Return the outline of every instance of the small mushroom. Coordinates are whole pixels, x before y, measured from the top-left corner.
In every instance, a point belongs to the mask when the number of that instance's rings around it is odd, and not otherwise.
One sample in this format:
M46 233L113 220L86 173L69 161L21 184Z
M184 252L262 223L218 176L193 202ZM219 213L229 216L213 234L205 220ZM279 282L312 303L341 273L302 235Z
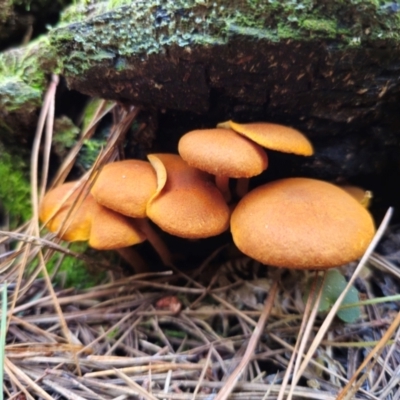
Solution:
M223 194L226 200L230 201L229 182L229 178L249 178L258 175L266 169L268 165L268 160L265 151L257 144L236 133L230 129L216 128L190 131L181 137L178 146L179 155L191 166L215 175L216 183L217 186Z
M324 269L339 266L355 260L362 256L373 237L375 230L373 220L369 212L351 196L337 186L319 180L304 178L289 178L270 182L251 191L239 202L231 217L231 230L235 244L243 253L262 263L274 266L298 269Z
M225 231L229 225L230 211L221 193L213 183L210 176L204 172L189 166L180 156L173 154L152 154L147 156L156 171L157 177L157 190L150 200L147 205L147 216L163 230L173 235L186 238L195 239L204 238L217 235Z
M70 242L79 241L88 241L90 246L99 250L117 250L135 269L137 273L144 270L144 264L136 252L128 251L127 247L143 242L147 237L137 226L134 219L126 217L98 204L90 193L83 193L81 182L69 182L49 191L44 197L39 209L39 217L49 231L55 233L57 237Z

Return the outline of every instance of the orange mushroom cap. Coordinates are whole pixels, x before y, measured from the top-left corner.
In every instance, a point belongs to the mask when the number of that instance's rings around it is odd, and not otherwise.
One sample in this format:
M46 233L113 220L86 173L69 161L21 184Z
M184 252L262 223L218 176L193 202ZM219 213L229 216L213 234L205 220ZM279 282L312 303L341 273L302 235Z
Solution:
M96 249L103 250L109 250L127 247L140 243L146 240L145 234L138 228L134 219L122 215L99 204L95 204L94 207L89 242L90 246Z
M266 169L268 165L268 161L266 153L260 146L244 137L239 135L230 129L215 128L191 131L182 136L178 145L178 151L182 158L191 166L215 175L219 175L234 178L249 178L258 175Z
M92 214L92 208L96 201L90 196L83 200L83 196L79 199L82 186L77 182L70 182L59 186L47 192L42 201L39 208L39 218L45 225L48 230L58 235L61 239L72 242L75 241L85 241L89 239L90 233Z
M98 203L106 207L124 215L136 218L142 218L146 217L146 205L151 196L156 192L157 182L155 171L149 162L138 160L125 160L105 165L99 174L91 190L92 194Z
M72 242L75 241L89 241L89 245L98 249L115 249L132 245L142 242L146 239L144 234L137 228L133 219L124 216L102 206L96 202L93 196L89 192L82 201L78 198L81 192L82 184L78 182L69 182L49 191L44 197L40 207L39 218L51 232L56 233L61 239Z
M147 208L147 214L149 218L165 231L173 235L192 239L209 237L220 234L228 228L230 213L221 193L211 181L209 175L195 168L191 167L178 155L170 154L152 154L147 157L156 171L157 177L157 190L148 203Z
M220 127L226 127L228 126L236 132L259 144L261 146L272 150L306 156L310 156L314 153L312 145L306 137L299 131L293 128L278 124L261 122L242 124L236 123L232 121L227 121L217 125Z
M104 206L126 216L135 218L135 221L131 221L139 230L141 235L149 241L156 251L165 265L170 265L172 257L168 249L161 239L146 220L147 214L146 210L148 202L157 190L157 180L156 173L152 165L148 161L134 160L126 160L109 164L102 169L93 187L91 192L98 202Z
M245 254L263 263L275 266L302 269L325 269L345 264L362 256L373 237L375 231L373 219L367 210L358 203L354 198L338 187L329 183L313 179L303 178L289 178L275 181L261 186L248 193L238 204L231 217L231 230L235 244Z

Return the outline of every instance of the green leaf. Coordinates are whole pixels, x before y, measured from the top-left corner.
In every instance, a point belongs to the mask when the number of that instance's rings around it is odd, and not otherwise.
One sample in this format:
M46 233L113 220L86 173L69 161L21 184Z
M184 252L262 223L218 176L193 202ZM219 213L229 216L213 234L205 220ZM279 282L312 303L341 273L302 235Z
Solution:
M347 284L346 280L339 270L335 269L331 269L326 274L326 276L322 290L321 300L318 309L319 312L325 312L329 311L343 291ZM359 318L361 314L359 305L348 308L339 310L337 313L338 318L345 322L350 323L354 322ZM342 303L342 305L358 303L359 299L358 290L353 286L352 286L346 295ZM311 286L311 282L309 282L307 286L307 291L305 295L304 301L307 300ZM317 284L316 292L320 289L322 279L320 277Z

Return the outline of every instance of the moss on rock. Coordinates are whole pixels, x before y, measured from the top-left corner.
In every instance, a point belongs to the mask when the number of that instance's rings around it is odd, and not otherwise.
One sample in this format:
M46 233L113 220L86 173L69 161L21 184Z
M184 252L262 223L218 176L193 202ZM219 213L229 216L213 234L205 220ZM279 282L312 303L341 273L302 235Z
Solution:
M6 82L10 80L23 83L26 88L30 88L34 92L43 92L47 80L45 76L51 72L57 72L57 60L55 54L51 52L51 48L46 37L44 36L24 47L15 48L0 54L0 85L3 86L3 82ZM16 96L13 102L25 102L25 96L20 97ZM27 94L28 98L32 97L36 98L36 95ZM11 97L12 92L8 93Z
M360 42L387 41L398 41L400 34L400 24L399 13L392 10L389 3L372 0L333 1L289 0L271 0L267 2L258 0L240 0L228 2L223 0L150 0L145 2L115 1L98 2L95 6L81 2L68 9L62 20L64 25L50 32L51 42L63 60L64 70L66 74L79 74L103 61L118 62L118 57L147 56L164 52L170 46L176 45L180 47L225 44L233 37L239 34L253 40L266 40L277 42L283 39L300 40L308 40L312 38L335 40L336 45L344 47L354 44L356 37Z
M390 48L398 52L400 33L400 13L394 11L385 3L373 0L332 1L290 0L283 1L239 0L229 2L225 0L151 0L144 2L130 2L122 0L114 0L88 5L83 1L69 8L58 27L49 33L49 40L62 65L62 70L70 87L89 95L149 106L206 112L210 107L210 94L213 90L224 91L231 97L253 104L266 104L270 91L281 91L280 85L287 85L293 80L295 86L302 85L313 69L320 67L325 75L338 61L344 64L365 56L356 52L359 47L364 53L374 48L381 58L382 49ZM338 70L350 70L349 65L343 65ZM278 82L272 89L272 81Z
M0 141L10 146L20 146L27 143L28 137L33 135L39 109L42 102L42 96L47 83L47 76L52 72L57 70L57 66L56 57L51 53L46 36L24 47L13 49L0 54L0 114L1 118L0 131Z
M62 161L67 155L69 150L73 147L77 140L80 130L68 117L64 116L57 118L54 122L54 133L52 142L52 146L54 153L58 155Z

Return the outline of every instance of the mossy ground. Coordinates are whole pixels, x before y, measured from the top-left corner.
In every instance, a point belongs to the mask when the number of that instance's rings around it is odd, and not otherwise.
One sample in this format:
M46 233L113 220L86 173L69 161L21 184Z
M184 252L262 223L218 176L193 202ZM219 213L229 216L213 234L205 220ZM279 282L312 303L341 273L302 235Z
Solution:
M86 262L71 255L66 255L56 252L51 257L46 264L47 269L49 274L54 276L53 280L56 285L63 288L73 288L81 290L93 287L101 283L104 279L106 275L105 271L96 271L90 270ZM69 250L79 254L84 254L88 249L88 244L85 242L77 242L69 245ZM33 269L36 266L32 265Z
M5 211L9 216L11 228L14 228L20 224L27 221L31 216L30 185L29 179L26 172L26 165L24 161L16 155L9 155L0 143L0 152L1 156L0 161L0 203L2 204Z

